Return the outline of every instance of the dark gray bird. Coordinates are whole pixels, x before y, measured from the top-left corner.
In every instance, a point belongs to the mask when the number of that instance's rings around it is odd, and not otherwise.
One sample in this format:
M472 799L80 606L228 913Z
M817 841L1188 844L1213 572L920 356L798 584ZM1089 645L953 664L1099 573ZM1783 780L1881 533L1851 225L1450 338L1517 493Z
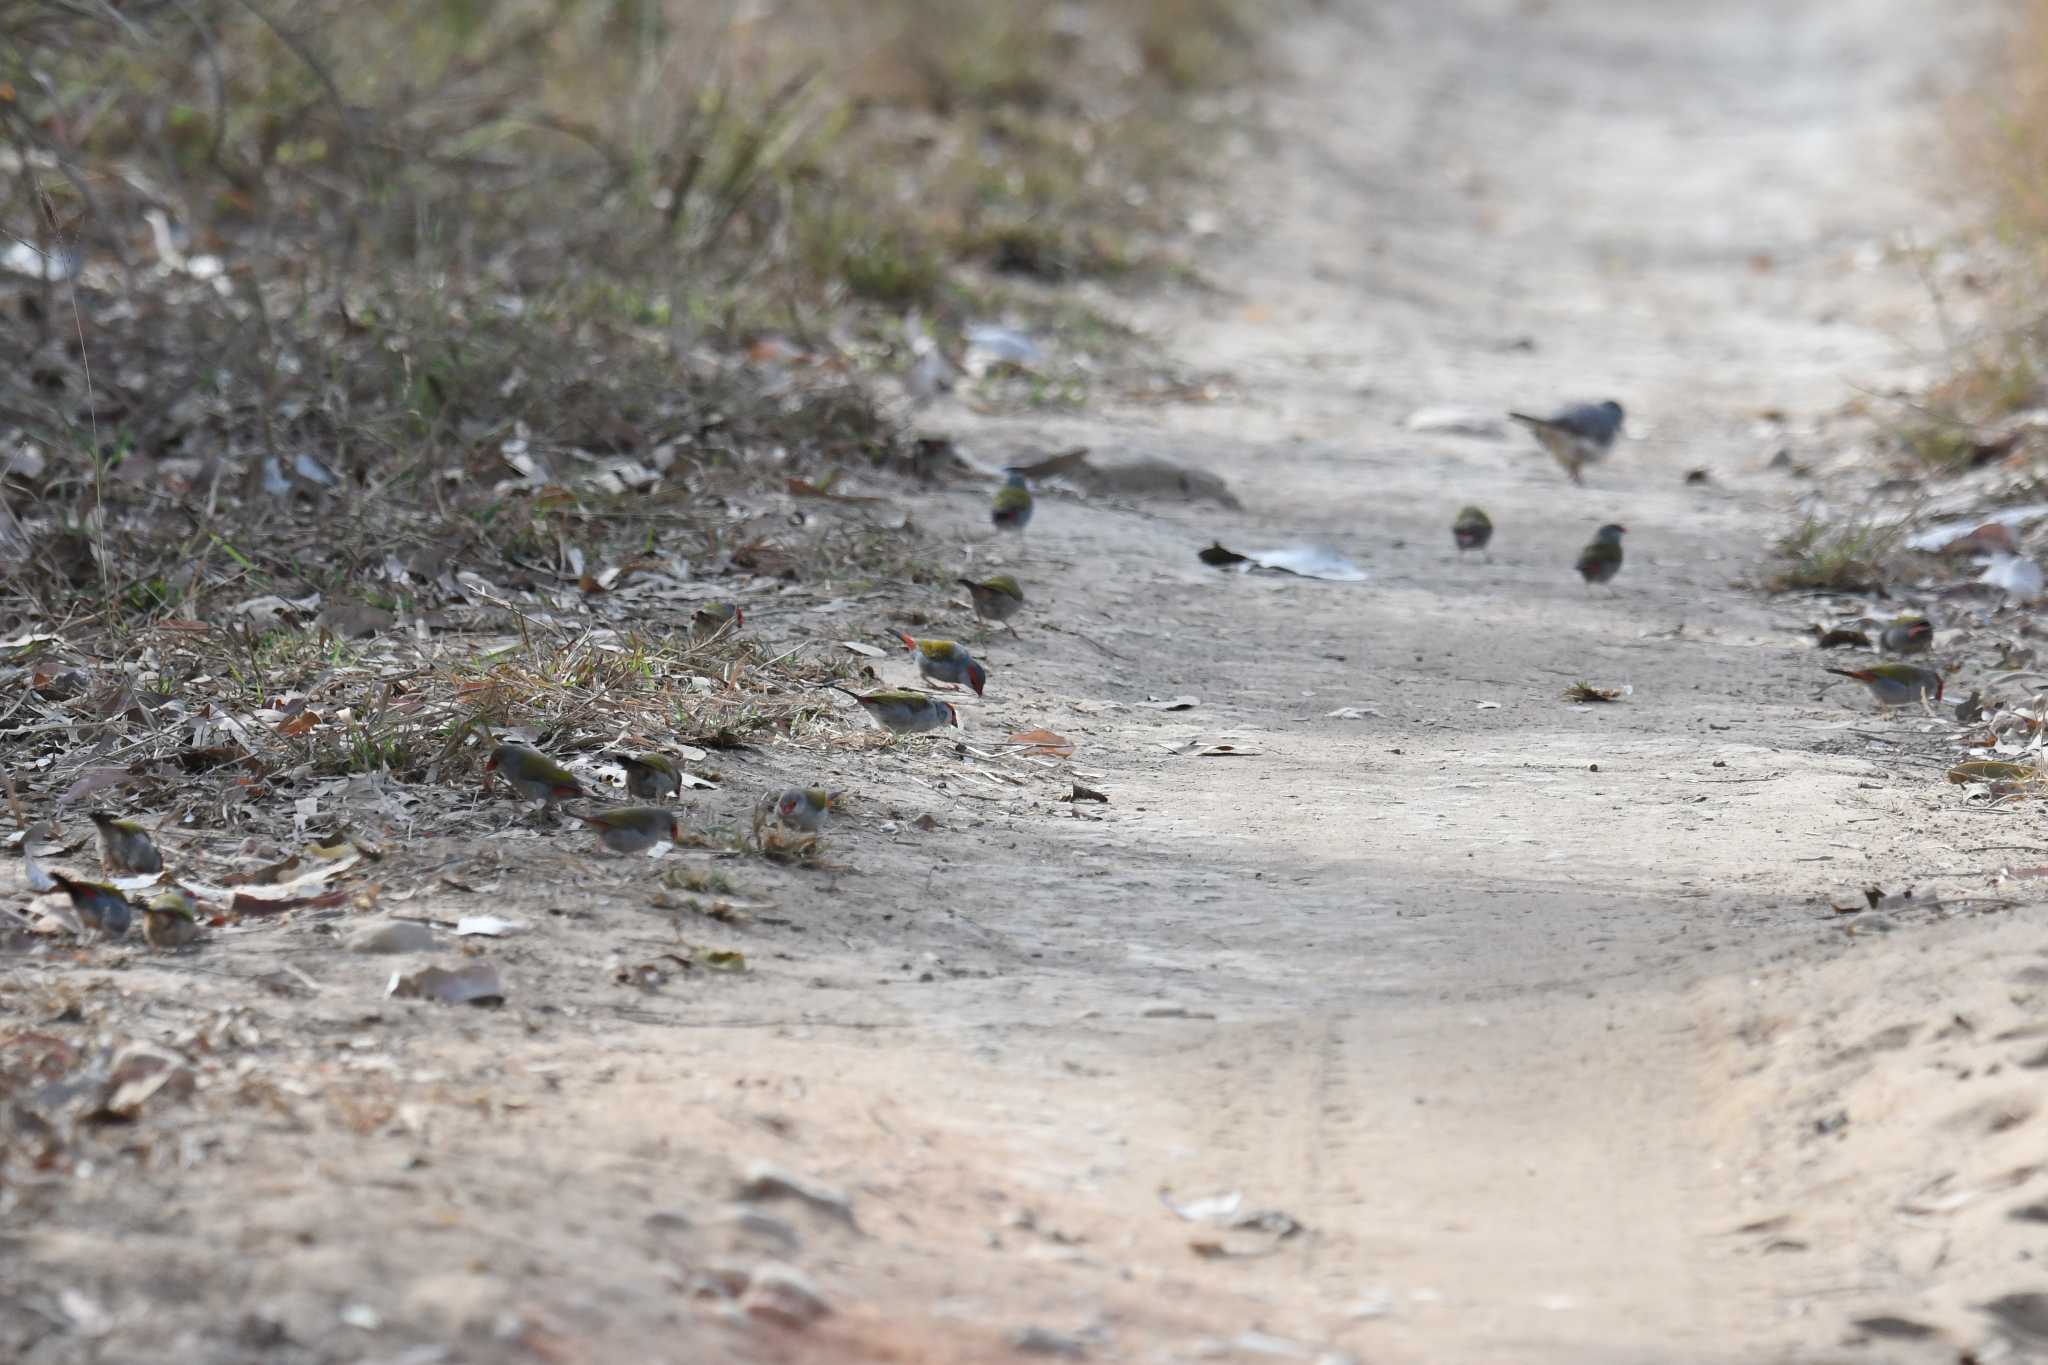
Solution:
M1607 583L1620 572L1623 561L1622 538L1627 528L1617 524L1606 524L1599 529L1594 540L1582 549L1575 566L1589 588L1593 583Z
M1486 513L1477 506L1468 505L1458 513L1452 528L1455 544L1460 552L1475 549L1485 551L1493 531L1492 523Z
M1623 427L1624 411L1619 403L1608 400L1597 404L1580 404L1567 407L1549 417L1538 417L1511 411L1508 418L1529 428L1541 446L1561 464L1575 484L1582 483L1581 471L1584 466L1605 459Z

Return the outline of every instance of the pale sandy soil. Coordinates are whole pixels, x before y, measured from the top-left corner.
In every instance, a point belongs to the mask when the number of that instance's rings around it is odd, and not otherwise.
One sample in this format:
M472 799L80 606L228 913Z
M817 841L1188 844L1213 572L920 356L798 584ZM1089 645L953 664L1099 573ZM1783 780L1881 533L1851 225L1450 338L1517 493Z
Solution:
M1240 150L1202 266L1221 288L1136 304L1137 322L1223 386L1220 401L997 423L942 409L927 418L992 463L1020 447L1174 457L1228 478L1244 511L1046 500L1024 547L985 544L979 489L919 509L943 555L1014 566L1034 599L1019 641L993 640L989 700L966 710L971 745L1042 724L1077 742L1072 764L963 760L946 749L777 748L728 761L716 811L803 774L849 790L823 872L721 862L753 918L685 925L692 943L745 950L747 975L687 974L648 992L613 981L674 937L648 903L657 867L591 859L565 839L420 827L402 841L416 915L508 914L532 931L485 947L511 988L503 1010L459 1011L380 999L391 960L340 953L318 918L224 939L191 958L20 967L122 1029L202 1057L208 1089L107 1138L90 1170L23 1193L0 1248L9 1345L24 1361L990 1361L1022 1358L1015 1337L1103 1361L1641 1362L1932 1361L1999 1346L1978 1302L2039 1287L2048 1231L2008 1213L2045 1197L2038 1112L2048 973L2027 881L1989 883L2030 837L1939 783L1930 721L1879 721L1823 680L1801 607L1739 588L1801 488L1763 464L1779 446L1821 460L1860 439L1843 402L1917 377L1936 338L1920 282L1884 248L1943 223L1923 148L1990 5L1759 0L1519 3L1327 4L1281 33L1267 137ZM1612 393L1630 406L1632 439L1579 490L1523 441L1407 432L1410 412L1445 403L1495 410ZM1193 557L1213 537L1240 549L1319 541L1367 569L1364 585L1218 575ZM705 1285L754 1275L764 1260L796 1266L835 1311L797 1330L728 1308ZM770 647L873 631L888 604L758 614ZM1181 1201L1230 1192L1303 1225L1290 1238L1183 1222L1160 1193ZM751 1162L769 1161L843 1194L851 1214L737 1196ZM1832 913L1870 882L1986 901L1871 920ZM1569 561L1606 520L1631 527L1615 591L1583 590ZM1449 518L1476 499L1499 526L1491 562L1453 562ZM1852 1322L1886 1313L1927 1325L1928 1338L1872 1337ZM1592 709L1559 700L1578 678L1632 692ZM1189 739L1253 750L1235 758L1168 752ZM1058 804L1077 772L1109 805Z

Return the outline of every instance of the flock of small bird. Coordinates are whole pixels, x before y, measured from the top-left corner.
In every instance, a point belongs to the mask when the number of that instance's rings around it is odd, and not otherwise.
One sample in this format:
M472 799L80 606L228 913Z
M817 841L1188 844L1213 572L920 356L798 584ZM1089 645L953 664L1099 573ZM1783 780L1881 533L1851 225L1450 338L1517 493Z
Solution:
M197 909L188 893L175 885L137 907L117 888L51 873L87 931L115 939L124 935L140 909L145 941L157 949L181 947L198 936ZM1622 405L1610 401L1566 407L1548 418L1510 412L1579 485L1584 467L1606 458L1623 428ZM484 764L486 784L500 777L517 796L543 802L543 815L553 815L557 803L592 795L568 768L528 744L497 742ZM644 804L599 811L568 811L595 832L603 846L624 855L645 852L663 840L681 841L685 834L672 806ZM913 735L960 724L954 704L926 691L893 688L856 692L833 684L893 736ZM1881 709L1943 699L1944 682L1938 671L1917 664L1885 662L1861 669L1827 669L1864 684ZM926 682L983 694L988 671L966 646L954 640L919 638L897 632ZM94 812L104 866L111 874L152 876L162 871L162 857L142 825L106 812ZM809 836L821 830L836 794L821 788L791 788L764 800L755 810L757 831L766 822ZM653 804L680 794L684 776L671 758L656 752L608 754L622 769L628 795ZM979 622L1007 624L1026 602L1016 578L1004 574L977 580L962 578ZM1623 567L1623 525L1607 523L1581 552L1574 566L1586 584L1609 583ZM994 497L990 517L997 530L1022 532L1032 517L1033 499L1024 476L1012 473ZM1881 650L1900 656L1927 653L1933 645L1934 627L1923 617L1906 617L1886 625L1879 636ZM744 626L744 612L735 604L711 602L696 608L691 623L692 642L707 643ZM1480 507L1466 506L1451 526L1458 551L1487 551L1493 522Z
M166 950L191 943L199 934L197 907L185 889L174 886L136 907L118 887L51 872L50 883L65 892L84 932L104 938L123 938L139 909L146 943ZM582 800L593 795L574 772L531 745L505 740L494 745L484 764L486 786L498 778L518 797L542 802L542 816L553 816L558 802ZM594 831L603 846L621 854L643 853L664 840L679 842L686 836L673 806L642 804L597 811L566 811ZM835 685L894 737L917 734L960 723L953 703L923 691L896 688L857 692ZM103 868L115 876L158 875L164 869L161 855L143 825L107 812L95 812ZM988 672L965 645L949 639L923 639L897 632L923 679L937 686L968 688L982 696ZM802 836L821 831L836 794L823 788L791 788L763 800L755 810L756 831L770 823ZM626 792L639 802L656 803L679 796L685 777L672 758L657 752L607 754L622 770ZM978 580L963 579L979 621L1005 624L1025 605L1024 593L1014 576L1001 574ZM990 518L998 531L1022 532L1032 517L1033 499L1024 476L1012 473L994 497ZM689 631L694 644L707 644L744 627L744 612L735 604L709 601L694 610Z
M1582 469L1603 459L1611 450L1623 427L1624 409L1610 399L1599 403L1570 405L1546 418L1510 411L1507 417L1529 429L1540 445L1560 463L1574 484L1583 484ZM1881 709L1941 701L1945 683L1937 670L1903 662L1884 662L1862 669L1829 668L1827 672L1862 682ZM1578 556L1574 567L1587 585L1610 582L1623 567L1623 525L1609 523L1600 528ZM1932 624L1923 616L1905 616L1884 626L1878 642L1884 652L1901 656L1929 652L1935 635ZM1459 551L1486 550L1494 530L1490 519L1481 508L1469 505L1460 510L1452 525L1453 540Z
M1609 400L1598 403L1569 405L1548 418L1510 411L1507 417L1531 430L1540 445L1560 463L1574 484L1583 484L1582 469L1607 457L1622 429L1625 413L1620 403ZM1622 568L1624 526L1610 523L1599 528L1594 539L1581 552L1574 567L1587 585L1610 582ZM1471 504L1460 510L1451 528L1459 552L1488 549L1494 525L1483 509Z

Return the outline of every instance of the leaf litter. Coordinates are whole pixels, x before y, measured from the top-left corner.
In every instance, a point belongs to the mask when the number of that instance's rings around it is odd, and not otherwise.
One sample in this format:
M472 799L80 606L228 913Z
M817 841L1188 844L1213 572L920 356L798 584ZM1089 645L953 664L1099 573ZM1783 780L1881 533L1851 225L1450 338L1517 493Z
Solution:
M393 973L385 991L390 998L427 1000L445 1004L469 1004L481 1006L495 1006L504 1004L505 992L495 964L480 962L454 969L431 965L409 973Z

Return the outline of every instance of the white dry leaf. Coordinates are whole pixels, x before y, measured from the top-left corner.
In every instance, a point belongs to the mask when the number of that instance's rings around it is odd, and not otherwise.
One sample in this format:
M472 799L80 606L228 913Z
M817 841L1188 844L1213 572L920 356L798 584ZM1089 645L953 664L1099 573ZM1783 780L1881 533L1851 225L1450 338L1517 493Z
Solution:
M318 592L299 599L289 599L273 594L248 599L230 608L231 614L248 617L253 624L275 626L295 616L316 614L323 600Z
M459 937L479 936L490 937L508 937L524 932L525 925L490 915L464 917L458 920L455 933Z
M855 641L839 641L842 647L863 657L878 658L885 657L885 651L867 643Z
M2040 565L2030 558L2017 555L1999 555L1993 557L1979 576L1978 581L2001 589L2018 600L2031 601L2041 596L2044 586L2044 575Z
M1186 1221L1195 1222L1220 1221L1233 1216L1241 1206L1243 1197L1241 1191L1231 1191L1178 1203L1173 1200L1169 1191L1161 1190L1160 1198L1167 1208Z

